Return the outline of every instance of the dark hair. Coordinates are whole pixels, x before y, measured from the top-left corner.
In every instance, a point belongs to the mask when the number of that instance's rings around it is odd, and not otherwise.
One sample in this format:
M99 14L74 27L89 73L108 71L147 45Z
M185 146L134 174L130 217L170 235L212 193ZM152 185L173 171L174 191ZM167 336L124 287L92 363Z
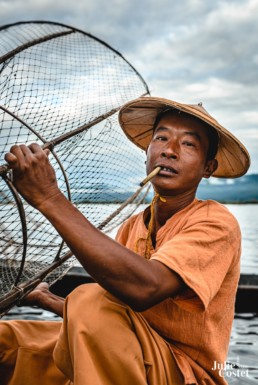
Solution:
M216 130L211 126L205 122L198 118L193 115L188 114L179 110L170 107L166 107L160 111L157 115L154 122L153 128L153 132L154 132L157 126L164 115L165 114L169 112L170 113L174 113L174 115L180 115L189 117L189 116L193 119L199 122L206 130L209 143L209 146L207 154L207 160L209 160L214 159L217 153L219 144L219 136Z

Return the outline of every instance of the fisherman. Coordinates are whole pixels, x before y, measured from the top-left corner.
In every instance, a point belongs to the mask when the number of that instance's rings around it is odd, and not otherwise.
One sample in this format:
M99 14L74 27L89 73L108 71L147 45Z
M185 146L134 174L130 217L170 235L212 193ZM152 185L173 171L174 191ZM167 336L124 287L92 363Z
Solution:
M51 222L87 272L92 276L96 283L79 286L64 300L49 291L46 283L42 283L26 298L24 303L50 310L63 317L63 322L31 321L0 321L0 376L2 385L52 385L67 384L84 385L174 385L189 384L222 385L227 383L220 371L214 369L214 363L224 363L226 359L234 313L235 298L240 272L241 235L237 221L223 205L211 200L201 201L196 198L196 191L202 178L217 177L235 178L244 175L249 168L250 160L247 150L236 138L216 121L201 105L189 105L155 97L143 97L130 102L123 106L119 114L120 125L129 139L138 146L145 150L147 155L146 167L148 175L156 170L151 181L155 194L151 205L142 212L133 216L122 225L114 241L97 229L67 200L58 187L54 171L48 160L49 150L44 150L37 144L13 146L5 158L13 172L14 184L22 196Z

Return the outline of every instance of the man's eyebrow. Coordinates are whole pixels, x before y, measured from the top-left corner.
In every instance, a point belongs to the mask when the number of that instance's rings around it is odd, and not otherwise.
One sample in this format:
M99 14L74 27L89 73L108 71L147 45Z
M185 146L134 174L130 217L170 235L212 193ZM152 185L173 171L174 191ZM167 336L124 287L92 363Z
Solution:
M160 126L158 127L157 127L154 129L154 133L161 131L166 131L170 130L166 127L164 126Z
M187 135L189 135L194 136L197 140L198 138L198 141L202 142L202 140L201 136L198 132L194 131L186 131L182 134ZM160 126L154 129L154 133L162 131L169 131L169 129L165 126Z
M201 143L202 139L200 135L198 135L200 134L194 131L189 131L191 132L186 131L185 133L184 131L184 134L193 136L196 137Z

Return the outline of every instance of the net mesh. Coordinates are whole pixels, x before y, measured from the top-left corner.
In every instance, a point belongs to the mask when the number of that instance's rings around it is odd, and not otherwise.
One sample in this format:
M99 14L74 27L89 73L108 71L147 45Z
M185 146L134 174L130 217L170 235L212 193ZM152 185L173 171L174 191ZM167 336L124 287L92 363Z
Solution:
M4 164L4 155L13 144L37 142L41 145L59 138L49 158L56 172L60 189L80 210L97 227L108 233L131 215L146 196L146 188L135 193L145 173L143 152L130 143L119 126L117 116L119 107L129 100L148 94L148 87L139 74L124 57L105 43L87 33L61 24L45 22L23 22L0 28L0 144L1 164ZM36 210L18 198L6 179L3 176L0 180L0 225L1 229L0 244L0 311L14 304L23 294L26 283L34 280L55 263L61 265L43 275L50 284L63 275L74 264L75 258L64 258L68 253L68 249L50 223ZM77 128L78 132L69 137Z

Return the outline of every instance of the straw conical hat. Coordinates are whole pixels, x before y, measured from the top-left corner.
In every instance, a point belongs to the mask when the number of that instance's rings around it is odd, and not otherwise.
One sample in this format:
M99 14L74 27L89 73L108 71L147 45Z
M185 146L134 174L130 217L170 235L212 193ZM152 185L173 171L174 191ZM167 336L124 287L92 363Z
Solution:
M219 136L219 146L216 158L218 162L218 168L211 176L225 178L235 178L244 175L247 171L250 165L250 157L248 152L242 143L232 134L222 126L203 108L201 104L197 105L183 104L157 97L141 97L126 104L122 107L119 113L119 121L122 128L126 135L134 144L143 149L146 150L151 140L153 132L153 126L158 113L165 109L170 107L194 116L203 121L215 129Z

